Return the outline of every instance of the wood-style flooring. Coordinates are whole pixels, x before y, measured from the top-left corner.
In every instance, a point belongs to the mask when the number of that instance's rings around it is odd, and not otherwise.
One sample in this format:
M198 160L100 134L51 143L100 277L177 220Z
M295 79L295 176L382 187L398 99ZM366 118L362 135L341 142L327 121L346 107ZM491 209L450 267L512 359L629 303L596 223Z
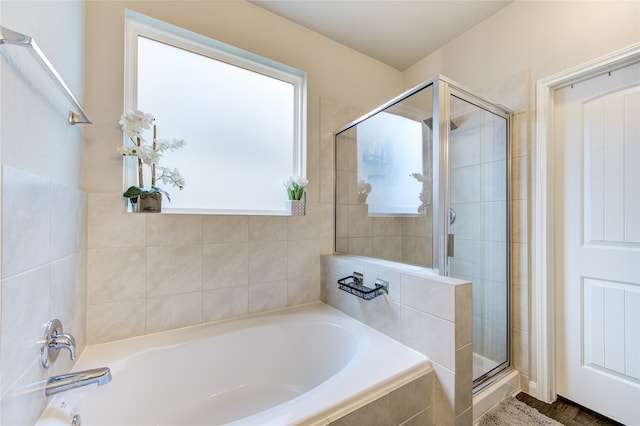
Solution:
M527 394L522 392L515 396L519 400L534 408L543 414L567 426L621 426L621 424L604 416L561 397L551 404L548 404L538 400Z

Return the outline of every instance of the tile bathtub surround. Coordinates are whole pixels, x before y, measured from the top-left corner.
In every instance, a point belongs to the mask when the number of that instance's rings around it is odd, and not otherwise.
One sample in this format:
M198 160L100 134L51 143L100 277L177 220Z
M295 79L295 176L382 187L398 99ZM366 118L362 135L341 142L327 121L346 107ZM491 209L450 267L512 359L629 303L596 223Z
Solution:
M331 205L307 202L307 215L303 217L141 214L125 213L121 196L114 194L90 194L88 202L89 231L88 244L88 315L87 330L92 344L211 321L219 320L318 300L320 296L320 254L333 252Z
M86 298L86 196L82 191L3 165L2 176L3 217L2 222L2 279L1 284L2 342L12 342L1 346L0 389L2 412L1 424L33 424L44 403L41 392L41 384L49 376L63 373L71 369L73 363L64 351L48 371L40 367L38 342L42 337L43 325L53 318L61 319L65 331L75 335L79 355L85 346Z
M415 349L429 357L434 367L434 394L433 417L434 423L440 425L464 424L469 415L472 402L471 392L472 386L472 295L470 282L434 275L428 270L414 266L347 255L329 255L321 257L322 300L391 337ZM380 278L390 282L390 294L366 301L338 289L336 281L340 278L351 275L355 271L363 273L366 286L372 286L375 279Z
M335 426L349 426L372 425L388 426L411 425L432 425L433 405L433 373L430 372L386 394L374 401L328 424Z

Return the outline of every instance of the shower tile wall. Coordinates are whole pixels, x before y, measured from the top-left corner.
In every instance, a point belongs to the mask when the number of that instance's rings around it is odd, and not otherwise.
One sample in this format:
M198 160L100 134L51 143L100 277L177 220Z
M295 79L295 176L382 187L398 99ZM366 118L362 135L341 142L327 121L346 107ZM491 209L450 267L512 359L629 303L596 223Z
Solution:
M425 214L417 217L403 217L393 216L385 217L369 215L368 204L358 199L357 182L357 140L348 136L340 136L340 141L337 145L336 160L337 180L336 184L338 197L336 201L336 251L425 266L432 266L432 207L427 205ZM349 134L355 132L354 128Z
M483 115L482 119L472 123L466 122L456 130L451 132L451 152L450 195L451 207L456 213L456 219L449 229L455 236L455 255L451 260L451 276L473 281L473 292L474 352L499 364L507 359L507 341L506 230L506 155L504 141L506 126L503 120L494 121L492 117Z
M89 233L88 246L88 299L87 330L90 344L103 342L211 321L219 320L318 300L320 289L320 254L332 252L332 205L307 201L306 216L223 216L201 215L134 214L124 212L122 197L114 194L90 194L88 202Z
M67 372L73 364L67 353L63 353L48 371L39 364L39 346L36 342L41 338L44 324L55 317L61 320L65 331L73 334L77 343L77 353L81 352L85 345L86 291L85 279L86 263L86 193L7 166L2 167L2 201L3 207L2 230L2 335L0 383L2 411L1 424L33 424L46 402L42 394L42 382L49 376Z

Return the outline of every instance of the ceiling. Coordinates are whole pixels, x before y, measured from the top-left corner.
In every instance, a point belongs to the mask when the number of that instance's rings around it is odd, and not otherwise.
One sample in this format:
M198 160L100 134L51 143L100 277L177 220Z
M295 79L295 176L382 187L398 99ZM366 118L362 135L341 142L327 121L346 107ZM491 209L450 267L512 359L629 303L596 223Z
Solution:
M512 1L476 0L461 1L455 0L286 0L251 0L254 4L299 24L362 53L402 71L458 36L508 5Z

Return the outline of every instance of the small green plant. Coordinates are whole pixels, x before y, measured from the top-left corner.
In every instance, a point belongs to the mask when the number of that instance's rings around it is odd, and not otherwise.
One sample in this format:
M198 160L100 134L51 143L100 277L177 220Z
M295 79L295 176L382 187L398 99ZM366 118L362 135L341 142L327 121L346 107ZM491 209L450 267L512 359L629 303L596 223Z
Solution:
M306 190L306 187L308 183L308 180L302 177L298 176L290 176L282 182L287 190L288 200L301 200Z

